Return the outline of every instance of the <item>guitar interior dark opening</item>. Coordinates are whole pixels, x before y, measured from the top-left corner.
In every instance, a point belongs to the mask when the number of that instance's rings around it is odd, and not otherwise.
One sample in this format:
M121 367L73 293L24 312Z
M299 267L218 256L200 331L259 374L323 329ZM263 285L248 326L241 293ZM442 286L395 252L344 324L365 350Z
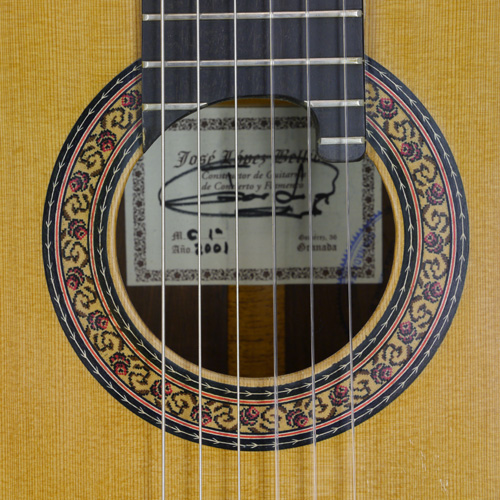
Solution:
M169 348L194 364L198 364L198 313L201 309L202 363L205 368L224 374L236 375L237 309L239 314L240 374L246 377L273 376L273 324L276 323L279 374L291 373L311 366L311 315L314 323L315 360L319 363L346 345L349 337L347 267L346 179L345 164L327 164L314 152L315 134L312 129L313 152L309 163L306 110L298 106L277 101L275 128L275 160L271 161L269 101L254 99L238 103L238 162L235 161L234 103L224 103L201 110L201 204L198 208L197 113L179 121L166 132L165 198L161 200L160 139L148 150L132 171L120 206L117 227L117 259L130 301L146 325L157 337L161 339L161 207L166 211L166 343ZM350 232L353 334L359 332L374 312L387 286L394 256L395 229L391 205L377 169L367 157L349 165ZM236 300L235 272L236 250L236 183L238 187L239 305ZM198 214L201 228L201 305L198 304ZM276 277L276 296L273 300L273 273ZM276 239L273 243L273 211ZM276 268L273 272L273 254L276 259ZM238 183L234 174L238 166ZM311 296L311 262L313 301Z

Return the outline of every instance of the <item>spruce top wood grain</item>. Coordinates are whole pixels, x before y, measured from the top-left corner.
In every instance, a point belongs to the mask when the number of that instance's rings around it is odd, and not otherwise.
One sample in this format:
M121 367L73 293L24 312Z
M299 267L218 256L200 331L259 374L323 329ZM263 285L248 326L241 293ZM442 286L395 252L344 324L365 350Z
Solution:
M157 429L128 410L101 387L80 361L62 331L46 288L40 239L45 198L55 161L68 134L84 109L108 82L139 57L139 5L133 1L8 3L3 8L0 88L5 96L0 102L1 171L0 257L2 391L2 498L92 498L157 499L160 486L160 437ZM356 427L358 498L446 498L495 499L499 494L498 345L499 268L496 231L499 193L494 128L500 72L495 52L498 42L499 9L496 2L413 2L398 0L368 1L366 53L400 79L423 103L449 143L463 180L470 221L470 253L467 280L459 308L442 346L415 382L380 413ZM319 498L352 498L348 432L318 443ZM167 434L170 463L168 482L170 498L197 498L197 445ZM235 452L208 447L204 449L204 498L235 498ZM282 498L311 498L311 449L307 446L280 452L280 481ZM274 498L273 453L243 453L243 498ZM403 220L390 179L383 173L396 218L396 271L401 270ZM379 307L388 305L386 296Z

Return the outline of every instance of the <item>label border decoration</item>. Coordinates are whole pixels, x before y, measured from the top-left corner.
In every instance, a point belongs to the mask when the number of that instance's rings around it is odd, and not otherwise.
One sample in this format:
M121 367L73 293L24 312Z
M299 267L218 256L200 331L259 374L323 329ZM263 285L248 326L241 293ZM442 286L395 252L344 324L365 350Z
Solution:
M405 228L402 266L393 295L379 322L354 351L354 387L350 388L348 356L316 375L316 440L322 440L343 432L351 427L350 393L353 389L356 425L363 422L387 406L411 384L431 359L442 341L454 315L463 289L468 257L469 226L464 190L453 156L440 130L417 98L395 77L373 60L366 58L366 84L367 140L384 163L397 191ZM47 281L54 307L64 331L80 359L104 388L127 408L157 427L161 425L161 399L165 396L167 432L198 442L198 376L166 359L165 395L161 394L160 353L144 337L125 312L112 281L106 248L108 221L112 199L122 172L141 144L141 64L139 60L126 69L103 89L84 112L69 135L56 162L48 189L43 220L43 253ZM236 387L203 378L202 412L203 444L236 450L238 424L241 430L241 449L246 450L274 450L274 387L241 387L241 412L236 411ZM311 377L278 387L279 445L282 449L312 443Z
M134 236L133 241L133 267L132 271L136 284L157 285L161 282L161 269L147 267L146 206L144 198L145 194L145 165L139 160L132 170L130 178L132 185L132 196L131 200ZM373 225L382 218L380 212L375 213L375 203L374 196L376 167L372 161L365 157L363 163L362 184L362 227L360 231L361 241L363 245L362 262L352 269L353 279L370 278L375 277L375 239L362 230ZM320 283L327 279L340 283L345 282L346 274L345 258L336 266L314 266L314 279ZM246 279L255 284L265 281L269 282L272 272L272 268L240 268L240 282ZM277 277L280 283L287 284L285 280L302 279L309 279L309 267L284 267L277 270ZM197 280L197 269L167 269L165 274L166 280L170 283L176 282L181 283ZM203 279L209 280L235 280L235 269L203 268ZM204 123L207 130L212 130L209 123ZM204 122L217 121L214 119L209 119ZM286 120L282 120L282 126L286 125Z

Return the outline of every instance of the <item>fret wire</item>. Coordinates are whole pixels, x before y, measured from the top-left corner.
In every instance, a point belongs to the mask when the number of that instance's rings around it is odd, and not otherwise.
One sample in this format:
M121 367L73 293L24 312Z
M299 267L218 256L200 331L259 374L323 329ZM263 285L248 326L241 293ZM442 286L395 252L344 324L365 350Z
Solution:
M274 19L290 19L313 18L360 18L364 15L362 10L348 10L344 11L338 10L327 11L324 10L320 11L310 11L308 15L305 11L290 11L276 12L272 14L264 12L243 12L237 13L237 20L243 20ZM232 20L234 17L234 13L205 13L200 15L200 20ZM165 15L165 21L196 21L196 14L192 13L183 13L181 14L169 14ZM160 14L143 14L143 21L148 22L154 22L161 21Z
M342 107L346 106L349 107L360 107L364 106L364 100L323 100L325 101L317 100L315 101L310 101L310 106L313 108ZM164 105L164 109L169 111L184 110L195 110L198 104L194 102L192 103L170 103ZM154 111L161 111L161 104L155 103L147 103L143 105L143 112ZM200 103L201 107L207 106L207 103ZM306 100L303 104L307 104Z
M364 100L355 99L357 100L316 100L310 101L310 106L314 108L331 107L361 107L365 105Z
M363 57L334 57L332 58L311 58L308 60L305 58L288 58L269 60L271 59L241 59L237 61L237 67L256 66L270 66L271 64L275 66L286 66L327 65L359 65L363 64ZM204 68L215 67L233 67L235 61L231 60L203 60L199 62L200 66ZM197 67L199 61L195 60L180 60L178 61L164 61L164 67L181 68ZM161 61L143 61L143 68L147 69L156 68L161 68Z
M165 104L164 107L165 110L170 111L185 110L187 111L192 110L196 110L197 106L196 101L192 103L173 103ZM161 104L155 103L148 103L143 105L143 112L154 111L161 111ZM201 107L207 106L207 103L200 103Z
M364 137L350 137L346 136L344 137L324 137L319 140L320 145L348 145L363 144L366 142Z

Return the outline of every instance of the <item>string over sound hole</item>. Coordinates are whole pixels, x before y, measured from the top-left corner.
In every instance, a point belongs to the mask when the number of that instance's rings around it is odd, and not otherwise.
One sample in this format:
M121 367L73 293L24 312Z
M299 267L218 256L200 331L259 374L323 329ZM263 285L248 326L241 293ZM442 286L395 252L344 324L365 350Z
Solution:
M221 373L236 374L236 311L239 307L241 376L260 377L273 375L273 298L272 277L271 162L268 136L270 124L268 101L241 101L239 112L239 153L234 152L234 109L231 102L201 111L203 134L201 176L202 181L201 238L197 234L197 196L196 113L171 126L166 135L168 155L164 201L159 198L159 173L156 169L159 140L132 171L127 187L117 231L119 260L131 301L149 328L160 338L161 324L160 262L155 259L153 247L158 251L162 243L153 237L162 207L165 211L167 228L166 338L168 347L194 364L198 362L197 343L198 327L197 254L201 251L202 358L204 367ZM312 153L313 241L309 241L307 126L305 109L282 102L276 109L276 165L277 297L278 364L280 373L289 373L308 367L311 359L310 280L309 258L312 251L312 269L316 361L322 361L345 345L348 339L345 199L346 187L344 165L329 164ZM383 294L390 274L394 244L394 228L390 204L373 162L365 160L349 164L350 176L353 325L354 332L358 332L373 313ZM236 304L235 273L235 197L239 198L240 268L240 302ZM235 191L235 168L238 163L239 192Z

